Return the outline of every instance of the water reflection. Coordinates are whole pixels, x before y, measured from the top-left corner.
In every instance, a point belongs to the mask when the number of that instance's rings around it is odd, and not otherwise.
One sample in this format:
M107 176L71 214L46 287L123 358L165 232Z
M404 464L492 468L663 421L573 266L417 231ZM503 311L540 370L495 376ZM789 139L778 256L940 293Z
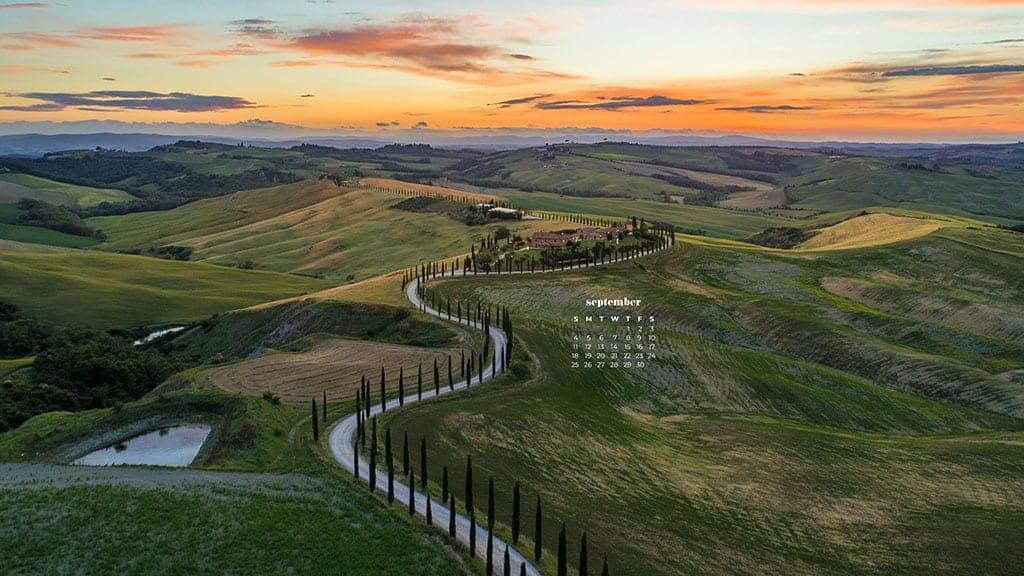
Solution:
M190 465L197 456L211 429L208 425L182 425L163 428L138 436L103 449L92 452L72 462L74 464L99 466L123 464L150 465L176 467L184 467Z

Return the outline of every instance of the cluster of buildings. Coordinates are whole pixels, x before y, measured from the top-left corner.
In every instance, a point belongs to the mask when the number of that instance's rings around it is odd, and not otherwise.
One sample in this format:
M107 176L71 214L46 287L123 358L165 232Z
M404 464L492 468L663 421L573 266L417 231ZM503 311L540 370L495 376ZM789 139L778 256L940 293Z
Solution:
M491 218L506 219L522 219L523 215L522 211L515 209L495 206L489 203L478 203L476 206L477 211L485 213Z
M632 224L627 223L624 227L582 228L570 233L546 232L535 232L530 238L529 243L531 248L541 248L564 247L570 242L576 242L590 240L598 240L617 239L621 233L632 232Z

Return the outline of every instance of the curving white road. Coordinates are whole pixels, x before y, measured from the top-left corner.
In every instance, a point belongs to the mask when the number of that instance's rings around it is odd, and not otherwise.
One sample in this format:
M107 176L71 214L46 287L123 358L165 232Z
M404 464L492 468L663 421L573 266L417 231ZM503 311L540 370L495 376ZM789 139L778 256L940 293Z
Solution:
M354 412L336 424L330 433L328 441L332 455L350 474L355 472L355 436L357 424L357 416ZM509 551L511 574L518 575L524 565L529 576L541 576L540 572L527 557L495 535L493 539L493 558L495 574L502 574L504 570L504 553L507 545ZM469 518L456 512L456 538L468 547L470 530L476 530L476 556L486 560L487 528L472 524ZM419 490L412 490L404 482L405 478L396 474L394 481L394 495L396 500L408 507L410 495L415 498L415 511L421 516L426 517L427 497ZM451 511L446 504L431 498L430 502L433 524L447 533ZM406 284L405 292L408 299L419 310L447 320L447 314L434 309L422 302L417 293L417 281ZM489 330L489 335L502 363L500 353L509 343L504 332L492 326ZM369 464L366 454L359 457L359 479L369 483ZM438 392L442 395L466 388L470 385L464 380L451 386L442 385ZM376 488L387 493L387 472L378 470L376 476ZM495 365L490 365L483 372L483 381L495 376ZM437 394L433 388L424 388L421 400L432 398ZM386 402L386 409L397 409L400 405L398 397ZM417 394L404 396L404 404L420 401ZM371 416L382 412L379 401L372 405L370 412ZM482 325L476 321L463 320L461 324L481 329ZM483 276L498 276L531 273L524 271L496 274L479 274ZM453 274L449 272L443 278L466 276L465 271L459 270ZM634 259L669 247L665 246L635 255ZM423 282L443 277L439 274L427 277ZM559 270L538 270L532 273L552 272ZM471 374L473 385L477 385L477 377ZM593 267L601 264L595 263L584 267Z

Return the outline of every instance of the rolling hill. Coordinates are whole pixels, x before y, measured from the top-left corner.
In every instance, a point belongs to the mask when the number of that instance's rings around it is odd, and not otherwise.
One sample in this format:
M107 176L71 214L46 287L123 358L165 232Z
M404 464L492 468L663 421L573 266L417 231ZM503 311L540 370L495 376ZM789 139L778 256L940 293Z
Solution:
M236 266L249 263L255 268L329 277L345 281L361 280L435 259L468 253L471 244L502 225L515 234L527 236L536 230L549 230L565 226L547 221L503 221L481 226L470 226L441 214L413 212L391 208L404 197L357 187L340 187L329 181L307 180L298 183L274 188L240 192L224 197L197 202L169 211L90 219L89 223L106 231L110 240L101 247L105 250L130 250L169 245L192 247L194 259L222 265Z

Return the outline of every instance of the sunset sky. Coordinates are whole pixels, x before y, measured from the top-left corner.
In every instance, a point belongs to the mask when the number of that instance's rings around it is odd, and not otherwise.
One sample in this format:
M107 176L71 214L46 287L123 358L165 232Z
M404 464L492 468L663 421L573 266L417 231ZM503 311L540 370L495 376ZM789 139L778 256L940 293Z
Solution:
M745 0L386 2L319 1L175 2L84 1L0 3L0 122L111 119L132 122L233 123L255 118L320 129L367 132L508 127L532 128L597 127L609 129L703 131L799 138L900 141L1019 140L1024 135L1024 0L957 1Z

